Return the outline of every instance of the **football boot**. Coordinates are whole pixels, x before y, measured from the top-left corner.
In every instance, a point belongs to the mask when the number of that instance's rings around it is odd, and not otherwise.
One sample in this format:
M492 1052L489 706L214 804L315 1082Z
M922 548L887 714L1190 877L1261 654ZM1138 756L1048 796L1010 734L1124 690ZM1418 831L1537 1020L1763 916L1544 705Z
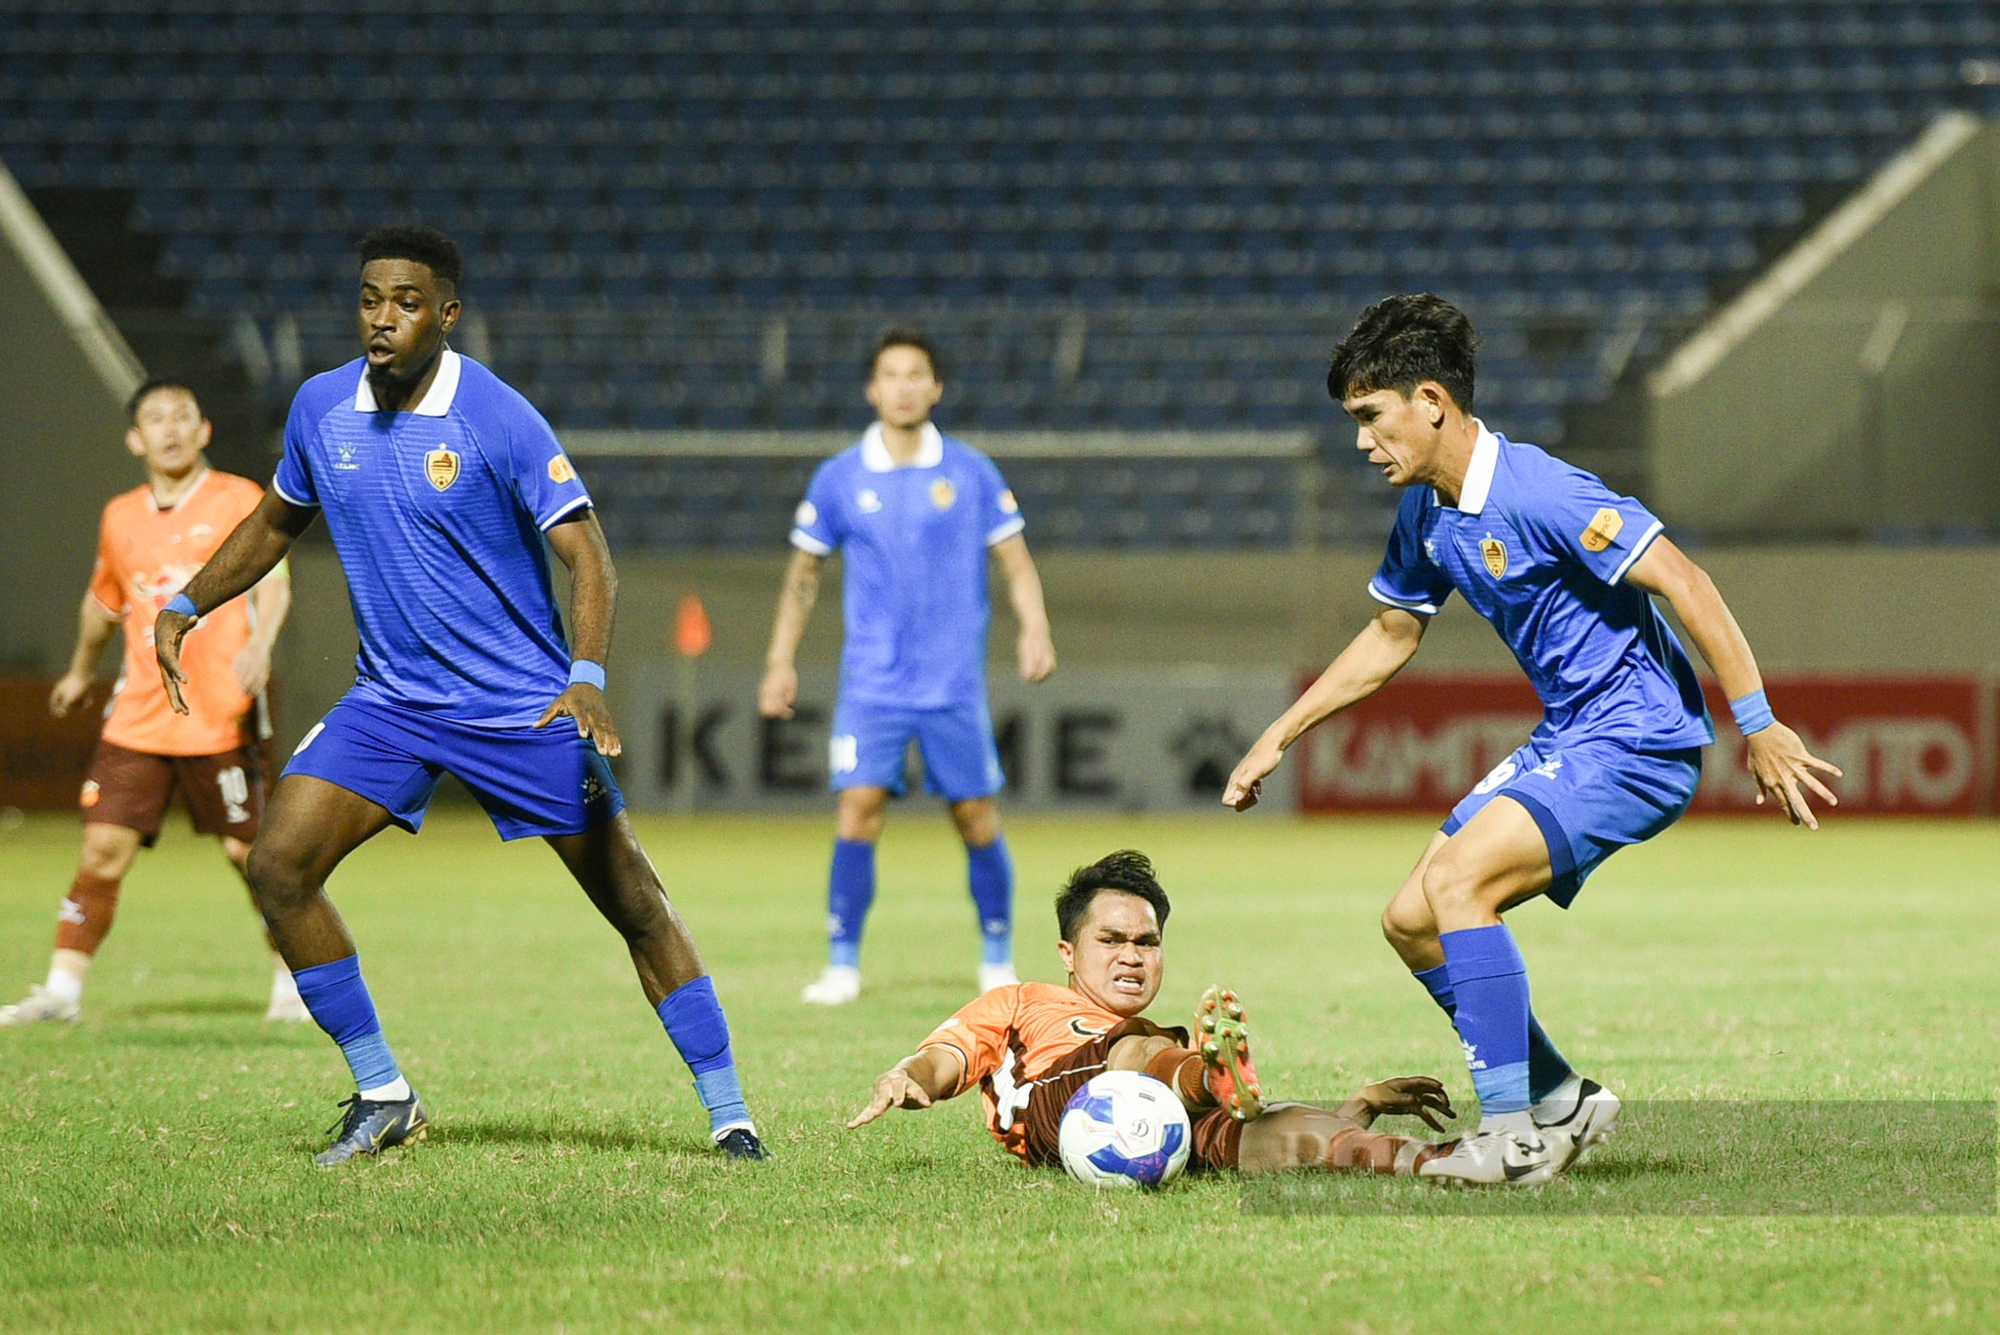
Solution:
M1196 1011L1196 1035L1198 1048L1206 1069L1207 1085L1219 1104L1237 1121L1248 1121L1262 1114L1261 1090L1250 1053L1245 1009L1233 992L1213 984L1203 993Z
M1550 1181L1561 1169L1562 1163L1548 1140L1524 1141L1508 1128L1483 1129L1459 1141L1451 1152L1423 1163L1417 1168L1418 1176L1440 1180L1489 1185L1538 1186Z
M767 1161L771 1156L753 1129L745 1126L738 1126L729 1129L714 1143L729 1159L744 1161Z
M829 964L819 978L801 990L801 1000L806 1003L829 1006L848 1004L858 999L861 989L861 976L858 967Z
M1619 1122L1622 1106L1618 1097L1595 1082L1572 1074L1564 1082L1531 1109L1537 1131L1558 1155L1561 1170L1566 1170L1581 1160L1587 1152L1614 1132Z
M31 985L28 996L22 1002L0 1007L0 1026L13 1026L48 1021L60 1021L75 1022L81 1013L79 1003L61 998L39 985Z
M336 1136L330 1146L314 1158L319 1167L333 1167L362 1155L378 1155L388 1148L425 1139L430 1125L427 1111L413 1091L407 1100L385 1101L364 1099L357 1093L343 1102L344 1116L330 1131Z

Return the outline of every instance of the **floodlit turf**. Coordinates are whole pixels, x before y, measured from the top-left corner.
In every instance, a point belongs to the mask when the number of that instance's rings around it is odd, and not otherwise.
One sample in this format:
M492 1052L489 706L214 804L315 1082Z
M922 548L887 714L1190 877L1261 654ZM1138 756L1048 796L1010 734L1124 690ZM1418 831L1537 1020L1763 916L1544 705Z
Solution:
M392 1044L438 1120L429 1144L342 1172L309 1166L348 1084L336 1051L316 1030L263 1024L264 954L247 906L213 846L174 829L135 871L78 1025L0 1032L0 1328L11 1330L589 1330L1145 1331L1990 1330L2000 1323L2000 1228L1993 1217L1704 1216L1702 1155L1614 1141L1565 1190L1695 1213L1484 1217L1409 1183L1342 1185L1332 1213L1246 1214L1230 1180L1185 1180L1160 1195L1103 1194L1015 1166L980 1130L975 1099L845 1132L873 1077L968 995L977 944L961 863L941 819L927 809L899 811L885 843L862 1002L830 1012L794 1000L818 965L829 820L646 819L642 832L717 976L749 1093L778 1159L760 1167L719 1162L682 1068L639 993L621 949L540 845L501 846L477 816L442 812L420 839L383 835L334 880ZM1694 822L1613 861L1567 915L1541 904L1515 914L1541 1017L1578 1066L1636 1099L1992 1100L1997 1084L2000 830L1989 824L1839 823L1813 837L1770 822ZM1057 979L1048 898L1066 868L1127 844L1153 853L1175 898L1160 1019L1177 1023L1207 981L1231 983L1249 1003L1265 1088L1278 1097L1336 1099L1367 1078L1432 1071L1469 1096L1454 1036L1378 938L1376 914L1428 834L1421 821L1294 822L1262 816L1191 820L1017 819L1011 833L1023 891L1022 972ZM75 823L47 817L0 834L0 986L10 999L42 976L55 900L71 874Z

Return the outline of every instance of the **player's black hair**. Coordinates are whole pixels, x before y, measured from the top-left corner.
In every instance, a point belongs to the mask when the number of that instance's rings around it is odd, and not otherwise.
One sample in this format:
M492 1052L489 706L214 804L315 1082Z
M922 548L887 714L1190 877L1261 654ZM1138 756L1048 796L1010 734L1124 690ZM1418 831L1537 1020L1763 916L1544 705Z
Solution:
M133 425L137 424L139 410L147 398L159 391L175 391L184 393L195 403L198 414L202 413L199 398L194 389L181 380L169 377L154 377L147 380L134 390L127 402L128 418Z
M1153 865L1145 855L1133 850L1121 850L1074 871L1057 898L1055 907L1062 939L1073 944L1098 894L1109 891L1132 894L1143 899L1153 907L1158 924L1163 928L1171 911L1168 896L1156 878Z
M424 264L440 282L448 286L447 297L455 292L462 276L462 251L455 241L436 229L412 225L392 225L376 228L361 239L357 248L362 266L380 259L402 259Z
M914 327L897 325L884 330L868 357L865 369L865 379L872 380L881 354L893 347L910 347L923 353L929 362L934 379L941 384L945 382L945 367L936 346L926 333Z
M1328 394L1338 404L1351 394L1390 389L1407 399L1421 382L1432 381L1444 387L1462 412L1472 412L1478 337L1464 312L1433 293L1395 295L1372 304L1361 313L1352 331L1333 350L1327 381Z

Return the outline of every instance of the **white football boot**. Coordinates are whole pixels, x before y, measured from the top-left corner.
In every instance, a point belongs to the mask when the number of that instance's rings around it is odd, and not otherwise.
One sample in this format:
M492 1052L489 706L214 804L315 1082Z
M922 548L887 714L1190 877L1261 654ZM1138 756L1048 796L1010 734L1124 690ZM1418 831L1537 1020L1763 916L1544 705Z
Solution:
M1461 1140L1450 1154L1426 1162L1418 1168L1418 1176L1476 1184L1526 1186L1538 1186L1550 1181L1560 1170L1560 1161L1547 1140L1523 1141L1512 1128L1483 1129Z
M1014 985L1020 981L1011 962L1000 964L980 964L978 971L978 990L981 995L998 987Z
M1565 1171L1616 1129L1623 1108L1618 1097L1595 1082L1573 1074L1531 1109L1537 1132L1557 1155L1560 1171Z
M21 1002L0 1008L0 1026L13 1026L46 1021L60 1021L75 1022L81 1013L78 1002L59 997L41 985L31 985L29 995Z
M817 980L805 987L801 993L801 1001L811 1004L832 1006L850 1003L857 999L861 990L861 975L858 967L828 964Z

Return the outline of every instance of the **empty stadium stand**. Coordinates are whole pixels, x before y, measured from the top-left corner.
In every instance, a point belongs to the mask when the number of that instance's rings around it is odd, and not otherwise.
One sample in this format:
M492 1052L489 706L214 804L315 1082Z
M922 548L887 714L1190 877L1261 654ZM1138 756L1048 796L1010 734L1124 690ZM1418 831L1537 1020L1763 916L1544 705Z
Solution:
M275 404L308 372L349 356L350 243L383 219L421 219L454 231L469 248L467 347L522 387L565 430L847 430L860 425L857 358L891 315L918 316L953 358L947 426L985 431L1317 430L1331 458L1320 490L1334 499L1369 480L1337 459L1346 441L1320 389L1325 349L1362 303L1388 291L1434 288L1466 304L1486 334L1479 409L1498 428L1551 445L1639 365L1943 108L2000 109L2000 12L1987 0L1877 3L1432 0L1392 5L1251 0L681 0L666 6L637 0L14 0L0 52L0 156L28 189L130 191L133 227L158 241L162 275L185 286L188 313L230 329ZM1297 506L1268 498L1270 464L1217 458L1199 466L1174 519L1078 527L1071 540L1257 545L1298 540ZM740 461L696 504L698 467L635 457L616 464L637 540L671 545L770 540L733 501L764 476Z

